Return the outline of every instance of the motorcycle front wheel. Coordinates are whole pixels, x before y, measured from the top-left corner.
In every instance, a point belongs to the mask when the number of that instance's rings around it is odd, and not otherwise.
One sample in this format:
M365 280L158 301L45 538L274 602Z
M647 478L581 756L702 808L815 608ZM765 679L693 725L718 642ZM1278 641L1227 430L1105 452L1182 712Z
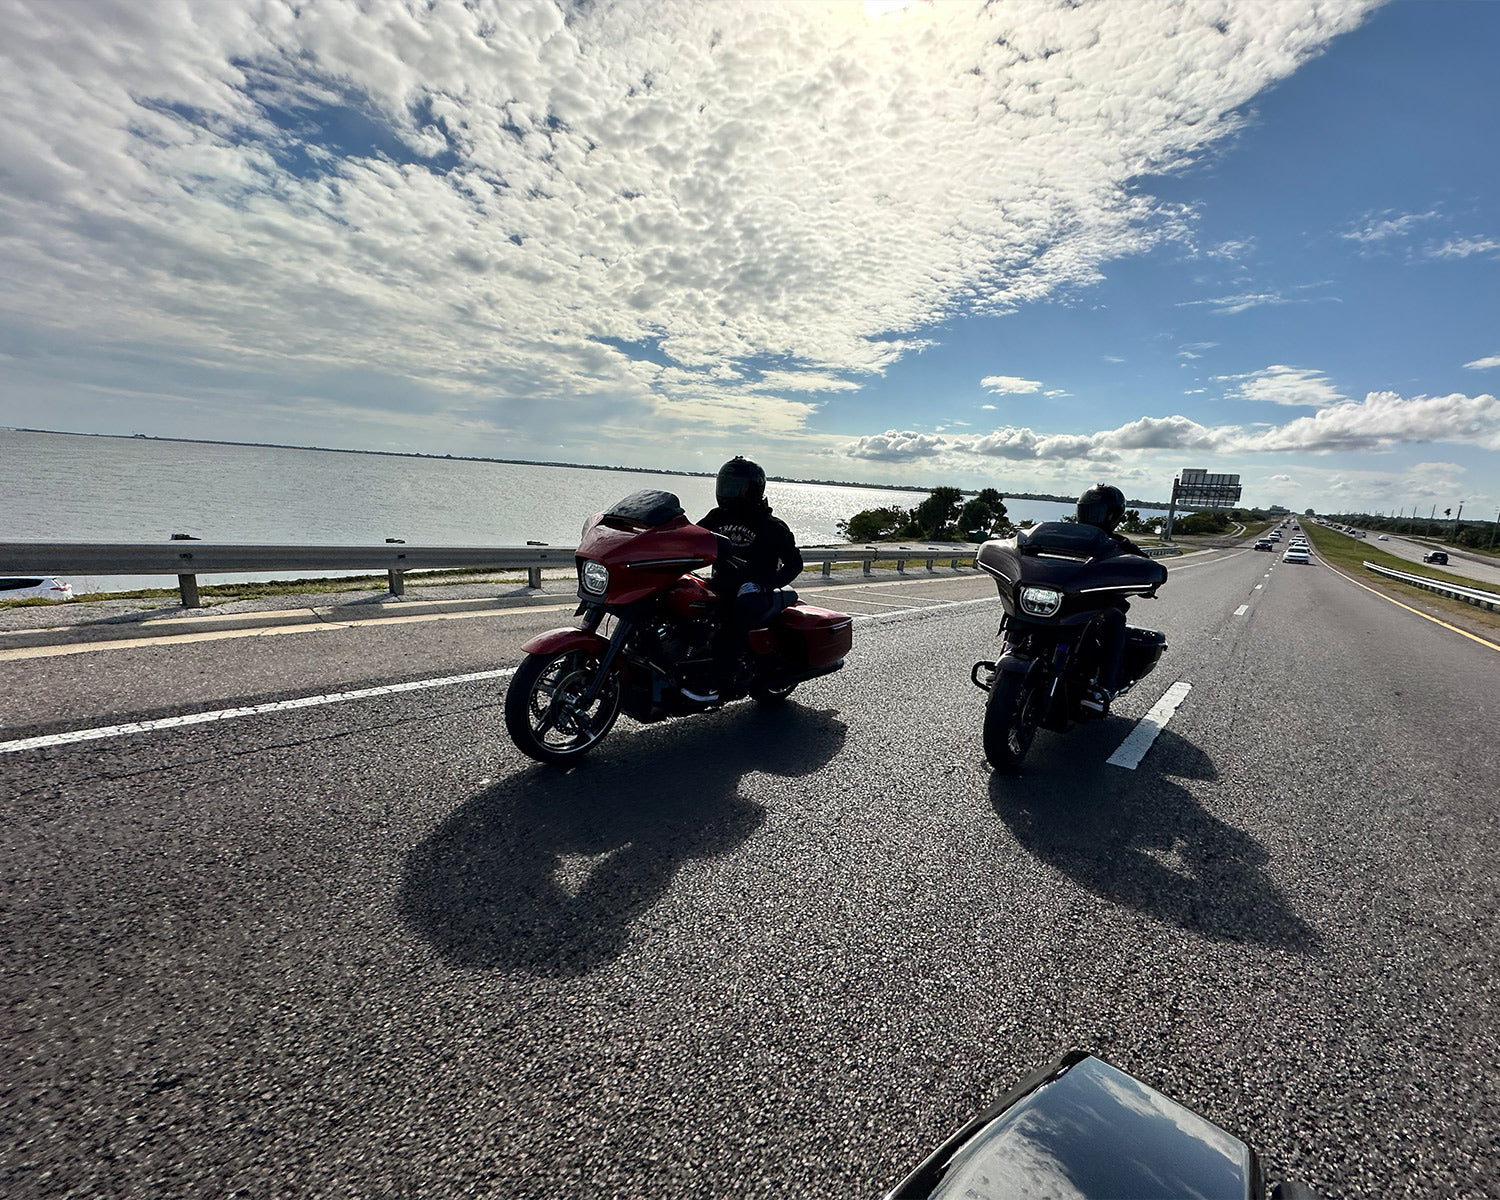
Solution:
M573 762L598 743L615 723L621 704L619 672L611 672L603 681L593 699L585 705L584 697L598 675L598 657L581 649L552 654L528 655L512 678L505 700L505 721L508 732L518 748L529 757L554 766Z
M1029 685L1028 677L1014 673L997 672L991 687L983 725L983 744L986 757L996 771L1010 773L1017 770L1030 747L1040 719L1038 691Z

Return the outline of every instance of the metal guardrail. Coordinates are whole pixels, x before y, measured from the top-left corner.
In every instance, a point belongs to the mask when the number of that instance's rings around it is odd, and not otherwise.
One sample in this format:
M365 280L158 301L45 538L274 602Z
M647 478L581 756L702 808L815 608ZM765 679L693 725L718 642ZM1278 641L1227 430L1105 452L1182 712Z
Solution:
M1426 577L1386 568L1365 560L1362 565L1367 569L1382 575L1396 579L1428 591L1493 611L1500 611L1500 595L1444 583Z
M176 575L184 608L200 608L197 578L200 574L287 570L386 571L391 595L404 595L404 573L416 570L465 569L525 569L530 587L540 588L543 567L573 567L576 546L431 547L396 543L362 546L319 546L218 543L176 540L163 543L0 543L0 574ZM824 576L830 576L834 563L861 563L867 576L874 562L894 560L901 574L909 561L922 561L932 571L935 562L946 559L955 570L966 559L971 565L978 546L971 543L905 543L841 547L804 547L805 563L821 563Z

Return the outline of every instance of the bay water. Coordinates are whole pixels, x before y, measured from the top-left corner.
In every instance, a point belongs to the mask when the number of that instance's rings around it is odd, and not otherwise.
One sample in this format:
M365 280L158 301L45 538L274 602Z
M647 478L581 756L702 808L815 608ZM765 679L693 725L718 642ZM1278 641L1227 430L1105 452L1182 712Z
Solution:
M414 545L451 546L524 545L528 540L574 546L584 519L637 489L654 488L676 493L690 517L701 517L714 504L712 477L347 451L0 430L0 541L155 542L180 532L213 542L330 545L380 544L393 537ZM770 482L766 497L802 545L841 544L836 524L867 508L915 506L926 493L862 486ZM67 577L76 594L174 585L172 577ZM1057 520L1072 508L1052 501L1006 500L1011 520ZM297 572L200 576L200 584L299 577Z

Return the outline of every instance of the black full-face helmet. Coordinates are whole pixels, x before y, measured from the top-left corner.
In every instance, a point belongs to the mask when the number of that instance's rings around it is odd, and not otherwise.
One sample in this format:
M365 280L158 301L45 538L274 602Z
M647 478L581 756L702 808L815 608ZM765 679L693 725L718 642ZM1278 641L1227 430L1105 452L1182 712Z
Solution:
M1078 523L1094 526L1112 534L1125 516L1125 497L1119 489L1110 485L1097 484L1084 492L1077 501L1076 518Z
M721 467L716 477L716 502L721 507L747 507L760 504L764 499L766 484L765 472L757 463L737 455Z

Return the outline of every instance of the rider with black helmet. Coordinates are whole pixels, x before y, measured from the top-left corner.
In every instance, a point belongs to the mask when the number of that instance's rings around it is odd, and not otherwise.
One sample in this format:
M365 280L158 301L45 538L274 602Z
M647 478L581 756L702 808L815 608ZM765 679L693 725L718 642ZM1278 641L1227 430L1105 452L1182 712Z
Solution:
M1101 714L1106 712L1118 683L1125 643L1127 601L1121 599L1100 614L1098 629L1101 667L1097 683L1081 703L1086 708ZM1116 553L1148 556L1128 538L1115 532L1125 515L1125 497L1119 489L1111 485L1097 484L1080 495L1076 509L1076 519L1079 524L1094 526L1109 535L1114 542Z
M711 585L722 597L732 601L732 617L720 647L721 675L732 669L750 629L765 625L780 610L797 599L794 591L779 591L803 570L803 560L789 527L773 514L765 499L766 476L761 466L738 455L720 468L716 480L716 507L697 523L720 536L720 553L713 569ZM710 702L718 697L711 693L692 697Z

